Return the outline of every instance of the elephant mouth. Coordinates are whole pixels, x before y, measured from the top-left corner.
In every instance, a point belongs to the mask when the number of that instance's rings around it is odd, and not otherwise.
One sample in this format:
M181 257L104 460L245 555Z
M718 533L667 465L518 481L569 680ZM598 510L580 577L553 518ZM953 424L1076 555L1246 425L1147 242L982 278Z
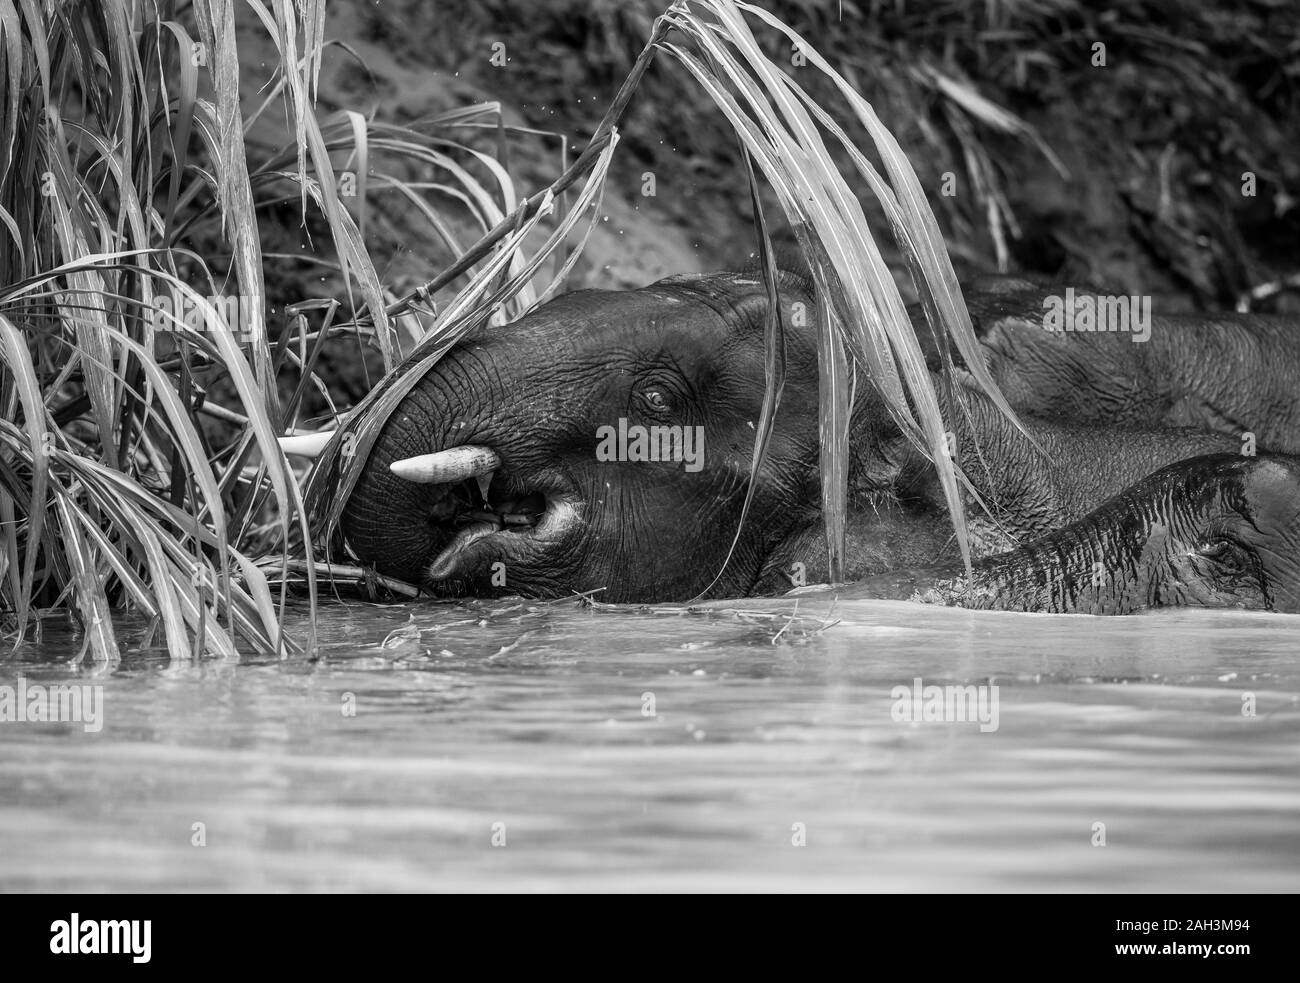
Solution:
M483 447L464 447L395 463L391 468L399 476L436 485L438 490L425 518L441 548L423 570L427 582L462 581L488 572L494 562L505 564L500 571L508 579L510 564L564 536L578 520L577 496L553 482L525 481L503 469L496 453Z
M522 492L512 490L510 481L499 473L494 475L485 495L476 482L464 482L451 489L449 495L439 502L429 520L439 532L452 537L424 570L429 581L460 580L481 572L494 560L508 564L523 548L534 547L561 534L567 528L573 509L568 496L546 494L533 488Z

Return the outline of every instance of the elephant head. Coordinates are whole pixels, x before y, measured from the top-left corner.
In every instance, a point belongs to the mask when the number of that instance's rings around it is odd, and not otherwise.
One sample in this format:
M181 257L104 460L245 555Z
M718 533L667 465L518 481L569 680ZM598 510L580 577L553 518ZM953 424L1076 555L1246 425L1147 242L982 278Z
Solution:
M633 291L580 291L562 296L518 321L460 342L416 383L384 427L343 514L342 530L353 553L379 571L444 593L509 594L543 597L600 589L606 600L687 600L703 591L732 596L750 593L775 549L819 519L817 354L811 324L809 284L798 274L781 273L779 282L786 332L786 383L766 461L757 476L750 515L724 573L723 566L739 524L764 394L763 322L769 303L759 276L728 274L673 277ZM863 395L856 418L857 433L865 436L882 416Z

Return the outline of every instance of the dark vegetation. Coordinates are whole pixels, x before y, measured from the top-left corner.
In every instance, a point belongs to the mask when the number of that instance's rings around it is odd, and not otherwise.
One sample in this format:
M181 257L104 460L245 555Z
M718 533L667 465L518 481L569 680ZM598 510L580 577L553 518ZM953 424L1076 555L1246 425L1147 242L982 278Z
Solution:
M1144 0L1095 5L1074 0L963 2L773 0L767 4L856 84L903 146L931 197L959 271L987 272L1001 264L1031 272L1184 296L1196 304L1229 305L1254 286L1295 273L1300 204L1300 6L1283 0ZM452 0L377 4L359 18L359 35L391 49L398 64L436 69L503 103L519 120L583 141L637 55L659 6L653 0L572 2L568 0ZM733 243L745 240L750 223L748 191L735 177L735 141L710 102L680 72L651 72L628 111L611 190L644 213L642 224L668 224L682 230L675 243L703 270L736 261ZM833 95L828 81L811 69L797 76L819 100ZM658 199L646 202L637 192L646 169L658 175ZM790 47L764 35L767 54L788 65ZM494 41L505 43L510 62L502 69L489 64ZM945 171L956 175L955 196L938 194ZM1256 195L1242 195L1242 173L1256 175ZM1096 42L1105 44L1105 67L1093 65ZM628 279L619 260L612 260L614 282Z

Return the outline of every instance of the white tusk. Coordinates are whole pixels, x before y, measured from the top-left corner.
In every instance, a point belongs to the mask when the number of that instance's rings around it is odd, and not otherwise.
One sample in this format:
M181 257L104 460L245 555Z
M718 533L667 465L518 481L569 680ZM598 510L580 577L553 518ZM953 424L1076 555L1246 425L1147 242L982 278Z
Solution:
M415 482L445 484L480 476L495 470L500 466L500 459L495 452L486 447L466 445L434 453L400 460L391 464L390 469L396 476Z
M312 432L277 438L283 453L312 458L316 458L329 440L334 436L335 430Z

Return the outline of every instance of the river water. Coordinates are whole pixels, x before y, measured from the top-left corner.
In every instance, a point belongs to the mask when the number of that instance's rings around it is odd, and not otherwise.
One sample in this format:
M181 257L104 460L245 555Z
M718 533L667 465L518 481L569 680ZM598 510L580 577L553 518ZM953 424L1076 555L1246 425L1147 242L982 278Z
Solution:
M103 687L102 730L88 733L83 723L0 722L0 890L115 891L736 890L1297 891L1300 881L1300 618L1279 615L1193 611L1116 619L976 613L901 603L810 598L737 601L706 613L512 602L326 605L319 614L320 660L169 665L159 650L133 651L111 672L68 666L80 643L60 620L0 663L0 685L72 682ZM898 720L918 677L922 685L972 684L998 703L994 721Z

